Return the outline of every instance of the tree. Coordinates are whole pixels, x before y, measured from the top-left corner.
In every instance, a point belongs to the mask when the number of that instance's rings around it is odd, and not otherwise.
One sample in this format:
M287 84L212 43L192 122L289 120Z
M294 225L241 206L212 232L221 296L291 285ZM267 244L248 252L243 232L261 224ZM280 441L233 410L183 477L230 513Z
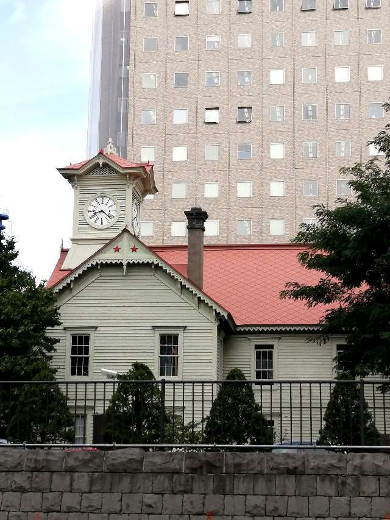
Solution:
M259 404L255 400L255 398L251 383L245 383L246 377L240 369L236 368L230 371L226 379L228 381L240 381L236 383L222 383L217 396L212 405L209 417L206 419L205 432L205 442L214 444L231 444L248 445L257 444L268 445L273 443L273 433L261 411Z
M337 445L341 446L345 445L356 446L361 445L364 440L364 445L368 445L372 446L380 444L380 435L374 423L366 401L363 396L363 421L361 421L361 404L360 383L342 383L342 381L353 381L354 377L349 372L343 372L337 378L341 383L336 383L332 391L324 416L324 425L319 434L318 445ZM362 437L362 422L364 430L364 439Z
M338 362L338 368L349 371L353 376L364 376L368 374L379 374L386 378L390 376L390 132L390 124L372 142L384 156L383 162L375 158L364 164L359 163L349 168L341 168L342 177L348 176L355 196L352 200L337 199L338 205L334 210L318 204L315 208L318 225L303 225L293 242L306 245L307 249L299 255L299 262L308 269L320 272L319 282L313 285L289 282L281 296L305 301L309 307L323 304L330 305L322 320L322 333L319 340L325 342L331 334L343 332L346 336L347 349Z

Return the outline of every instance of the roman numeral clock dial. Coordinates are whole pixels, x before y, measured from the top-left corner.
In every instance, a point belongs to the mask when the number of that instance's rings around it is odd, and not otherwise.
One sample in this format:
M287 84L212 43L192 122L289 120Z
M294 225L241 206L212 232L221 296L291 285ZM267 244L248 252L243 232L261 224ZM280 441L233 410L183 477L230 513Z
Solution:
M91 199L87 204L85 214L88 223L93 227L103 229L110 227L115 223L118 217L118 206L116 201L112 197L102 194Z

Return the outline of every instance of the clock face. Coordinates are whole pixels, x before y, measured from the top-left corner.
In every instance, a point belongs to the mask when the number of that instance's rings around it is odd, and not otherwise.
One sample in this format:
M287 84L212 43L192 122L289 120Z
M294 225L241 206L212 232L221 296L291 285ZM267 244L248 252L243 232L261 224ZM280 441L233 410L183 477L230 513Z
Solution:
M132 207L132 219L134 234L139 237L140 231L140 226L139 209L139 205L136 200L135 202L134 200Z
M114 224L117 219L118 215L118 211L117 204L111 197L107 195L101 194L91 199L88 204L86 209L86 213L87 219L92 226L98 228L105 228L109 227Z

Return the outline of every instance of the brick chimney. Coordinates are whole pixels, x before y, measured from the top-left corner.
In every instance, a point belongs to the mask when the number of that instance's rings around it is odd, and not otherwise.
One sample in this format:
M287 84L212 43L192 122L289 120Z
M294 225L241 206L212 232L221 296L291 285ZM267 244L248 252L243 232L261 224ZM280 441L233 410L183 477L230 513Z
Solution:
M192 207L190 211L185 211L185 214L188 220L187 230L188 228L188 263L187 268L188 278L195 284L202 289L203 287L203 261L204 239L204 233L205 229L204 224L208 217L208 214L199 207Z

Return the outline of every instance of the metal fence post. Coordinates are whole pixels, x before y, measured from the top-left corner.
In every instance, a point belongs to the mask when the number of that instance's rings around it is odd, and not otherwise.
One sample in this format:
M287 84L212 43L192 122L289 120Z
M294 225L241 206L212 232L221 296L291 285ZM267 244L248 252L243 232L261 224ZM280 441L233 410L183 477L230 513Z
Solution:
M365 444L365 426L364 407L364 399L365 401L364 392L364 383L363 379L360 379L360 425L361 445L364 446Z
M166 380L162 378L161 383L161 406L160 427L160 444L163 444L165 441L165 400L166 384Z

